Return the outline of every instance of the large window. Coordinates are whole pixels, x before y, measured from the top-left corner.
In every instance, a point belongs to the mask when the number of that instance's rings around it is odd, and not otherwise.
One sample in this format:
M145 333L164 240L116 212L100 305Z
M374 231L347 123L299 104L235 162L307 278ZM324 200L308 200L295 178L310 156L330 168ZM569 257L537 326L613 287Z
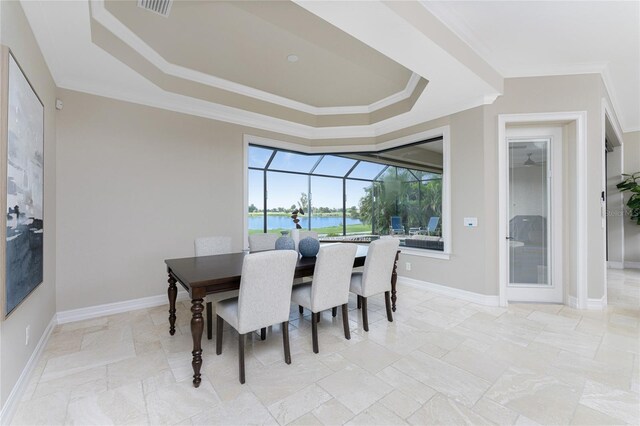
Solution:
M402 246L442 251L445 246L442 232L443 172L443 142L439 139L376 153L310 155L249 144L248 163L249 233L279 232L292 229L291 211L302 208L305 214L299 217L302 228L317 231L322 239L374 239L384 235L391 235L400 239Z

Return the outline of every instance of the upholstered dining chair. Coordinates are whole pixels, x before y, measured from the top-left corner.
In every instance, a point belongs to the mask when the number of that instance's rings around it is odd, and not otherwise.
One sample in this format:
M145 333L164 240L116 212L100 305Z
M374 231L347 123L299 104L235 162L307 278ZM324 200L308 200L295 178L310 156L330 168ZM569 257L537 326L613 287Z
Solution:
M291 302L310 310L312 314L312 340L314 354L319 352L317 324L322 311L330 309L335 310L338 306L342 306L342 315L345 338L349 340L350 336L348 317L348 305L350 280L357 248L355 244L344 243L321 247L318 254L312 281L294 287L291 296Z
M249 238L249 249L250 253L261 252L259 251L275 250L276 241L279 237L279 235L274 233L259 233L257 234L250 234L248 238Z
M197 257L231 253L232 249L231 247L232 243L231 237L223 236L212 236L208 237L200 237L195 239L194 242L195 256ZM226 292L213 294L206 297L206 311L207 337L210 341L212 338L212 302L216 302L233 297L237 297L239 293L235 290Z
M220 355L222 351L223 329L223 320L236 329L239 335L239 382L245 384L244 346L246 334L258 329L281 323L283 335L284 357L287 364L291 364L288 329L288 323L290 311L292 284L298 256L294 250L276 250L260 253L248 254L244 259L238 297L217 302L216 354Z
M391 278L395 261L396 254L399 246L399 239L394 238L376 240L370 243L366 258L363 272L354 272L351 277L350 287L350 291L356 294L358 299L358 306L362 309L363 329L368 332L367 298L384 292L387 317L389 323L393 321L390 296L391 286Z

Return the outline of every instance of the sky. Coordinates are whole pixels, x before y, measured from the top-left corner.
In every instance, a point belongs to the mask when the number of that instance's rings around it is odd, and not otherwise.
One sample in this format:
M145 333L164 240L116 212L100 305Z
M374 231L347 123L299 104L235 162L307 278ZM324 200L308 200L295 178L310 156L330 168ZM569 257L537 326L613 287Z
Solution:
M386 166L382 164L362 161L356 165L356 160L332 155L306 155L282 151L278 151L269 164L267 175L268 185L268 209L280 207L288 208L297 203L302 193L309 193L309 176L289 173L276 172L270 170L283 170L306 173L314 169L314 174L335 175L341 178L335 178L316 176L311 176L311 202L314 207L342 208L343 178L348 172L350 177L366 179L374 179ZM263 195L264 175L262 170L253 170L249 169L248 203L256 206L259 210L263 210ZM364 188L371 186L371 181L347 180L346 195L346 202L347 208L359 205L359 201L365 194ZM265 168L275 150L256 146L249 146L248 167Z
M274 172L268 172L268 184L269 188L268 199L269 208L280 207L289 207L300 199L300 193L308 193L308 176ZM311 180L312 188L312 204L316 207L342 208L342 179L312 176ZM249 191L248 195L249 205L253 204L262 210L263 196L263 171L249 170ZM369 186L370 182L347 180L347 207L357 206L360 199L364 194L364 188Z

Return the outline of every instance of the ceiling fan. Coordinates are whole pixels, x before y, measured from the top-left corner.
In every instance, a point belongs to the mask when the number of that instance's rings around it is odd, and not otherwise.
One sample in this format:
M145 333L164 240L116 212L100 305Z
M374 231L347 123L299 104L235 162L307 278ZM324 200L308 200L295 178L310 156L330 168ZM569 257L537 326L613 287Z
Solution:
M545 164L546 163L545 161L537 162L530 157L534 154L532 153L527 153L527 159L524 161L523 165L527 167L536 166L541 166Z
M528 153L527 155L528 157L526 161L523 164L528 167L533 166L538 164L533 160L532 161L531 157L533 153Z

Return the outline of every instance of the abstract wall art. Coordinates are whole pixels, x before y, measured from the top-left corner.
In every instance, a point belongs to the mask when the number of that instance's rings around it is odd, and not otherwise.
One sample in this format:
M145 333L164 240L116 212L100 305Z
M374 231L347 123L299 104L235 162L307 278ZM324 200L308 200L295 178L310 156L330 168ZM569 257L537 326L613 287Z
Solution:
M3 126L6 132L6 170L5 205L6 229L4 293L4 316L9 315L43 280L43 235L44 229L43 212L44 162L44 106L24 73L10 52L2 57L7 59L4 69L8 82L6 91L7 95L3 100L6 104L6 126Z

